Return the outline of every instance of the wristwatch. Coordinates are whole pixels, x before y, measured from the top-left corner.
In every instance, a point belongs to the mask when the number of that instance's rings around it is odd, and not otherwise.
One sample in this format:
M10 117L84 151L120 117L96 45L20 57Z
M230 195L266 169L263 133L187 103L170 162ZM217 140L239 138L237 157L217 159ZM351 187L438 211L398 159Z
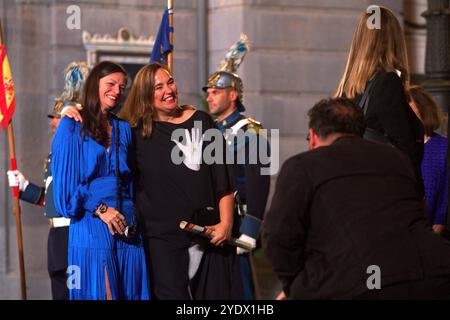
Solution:
M106 204L102 203L100 203L95 212L98 215L106 213L108 209L108 206Z

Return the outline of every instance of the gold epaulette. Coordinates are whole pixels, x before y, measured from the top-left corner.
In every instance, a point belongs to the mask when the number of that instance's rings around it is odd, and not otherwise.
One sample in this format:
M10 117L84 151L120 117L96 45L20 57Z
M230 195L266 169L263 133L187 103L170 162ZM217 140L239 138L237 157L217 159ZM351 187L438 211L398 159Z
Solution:
M246 118L251 122L249 123L252 123L259 126L263 126L261 124L261 122L259 122L254 119L250 117Z
M247 127L247 130L251 130L255 131L256 134L259 134L259 131L263 128L261 122L259 122L254 119L250 117L249 117L246 119L250 122L249 123Z

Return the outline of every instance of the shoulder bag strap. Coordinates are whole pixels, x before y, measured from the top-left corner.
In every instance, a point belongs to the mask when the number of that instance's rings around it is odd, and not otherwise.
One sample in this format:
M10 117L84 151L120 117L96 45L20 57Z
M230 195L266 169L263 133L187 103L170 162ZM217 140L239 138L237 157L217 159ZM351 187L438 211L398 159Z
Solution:
M363 95L360 101L359 102L359 106L363 109L364 115L367 113L368 106L370 98L370 93L375 81L372 79L373 80L369 81L366 87Z

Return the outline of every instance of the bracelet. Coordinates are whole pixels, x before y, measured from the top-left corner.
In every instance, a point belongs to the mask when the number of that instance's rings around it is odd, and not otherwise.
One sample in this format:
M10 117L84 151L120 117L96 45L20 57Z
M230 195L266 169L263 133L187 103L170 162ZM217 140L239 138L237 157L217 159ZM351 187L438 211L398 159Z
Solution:
M98 215L106 213L108 209L108 206L106 204L102 203L100 203L100 204L97 208L95 212Z

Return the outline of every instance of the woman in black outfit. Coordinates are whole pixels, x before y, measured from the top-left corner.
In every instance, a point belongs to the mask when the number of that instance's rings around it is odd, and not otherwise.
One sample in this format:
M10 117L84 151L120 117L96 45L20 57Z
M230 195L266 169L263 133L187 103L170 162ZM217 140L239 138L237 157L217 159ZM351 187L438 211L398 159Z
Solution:
M423 156L423 137L424 133L422 124L408 105L407 92L405 88L409 88L410 76L405 41L401 27L393 12L384 7L380 7L380 29L369 28L368 20L372 15L365 12L362 16L356 29L351 46L346 68L339 85L336 96L352 99L364 109L367 128L364 137L369 140L390 144L402 151L411 159L417 178L419 191L423 197L423 185L421 173L421 164Z
M136 154L136 204L145 239L147 259L154 297L158 299L241 299L242 295L238 260L232 247L222 245L232 234L234 202L232 181L225 164L206 164L202 156L204 150L208 143L203 135L207 129L215 128L213 121L209 115L190 106L179 106L176 84L170 72L165 66L156 63L152 63L143 67L136 76L132 87L120 116L127 120L133 128ZM210 226L217 234L212 240L189 235L178 226L182 220ZM182 161L177 161L183 153Z

